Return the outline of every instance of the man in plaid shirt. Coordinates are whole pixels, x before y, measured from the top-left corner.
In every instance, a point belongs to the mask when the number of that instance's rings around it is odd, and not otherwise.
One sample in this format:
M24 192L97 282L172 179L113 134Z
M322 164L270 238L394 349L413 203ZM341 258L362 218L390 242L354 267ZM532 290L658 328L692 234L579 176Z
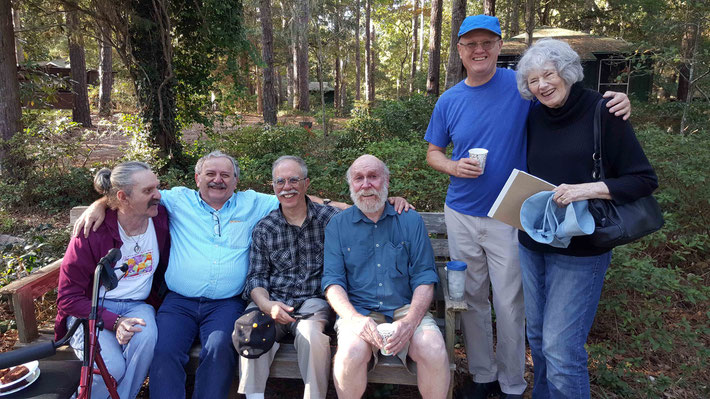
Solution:
M257 306L276 321L277 341L289 333L293 335L300 370L305 386L303 398L326 398L331 361L330 340L322 331L334 320L334 314L324 298L320 287L323 268L323 247L325 236L325 228L332 216L350 205L324 200L325 206L312 202L306 194L310 182L307 176L307 166L301 158L294 156L282 156L274 162L272 169L274 191L281 205L257 223L253 231L250 253L250 265L243 297L252 301L246 308ZM269 352L256 359L240 358L240 383L238 392L247 395L247 399L263 398L271 363L279 347L278 341ZM402 198L390 199L399 212L410 206Z

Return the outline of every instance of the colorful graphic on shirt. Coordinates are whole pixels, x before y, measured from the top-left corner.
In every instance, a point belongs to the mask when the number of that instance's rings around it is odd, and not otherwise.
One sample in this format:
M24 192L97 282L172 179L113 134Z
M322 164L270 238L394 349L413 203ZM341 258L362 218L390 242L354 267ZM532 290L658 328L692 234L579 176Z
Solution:
M136 255L127 259L125 262L129 267L124 278L130 278L138 276L149 273L153 270L153 263L152 252L148 252Z

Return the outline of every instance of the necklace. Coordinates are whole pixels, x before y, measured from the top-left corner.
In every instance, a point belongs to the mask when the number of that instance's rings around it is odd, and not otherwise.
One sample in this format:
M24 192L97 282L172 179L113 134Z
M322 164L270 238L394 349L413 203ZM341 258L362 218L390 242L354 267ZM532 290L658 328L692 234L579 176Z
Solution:
M135 245L133 249L135 253L137 253L141 251L141 246L139 245L139 241L141 241L146 232L142 233L144 234L139 235L137 239L133 238L133 236L126 236L129 237L133 242L134 240Z
M119 225L123 233L129 239L134 242L134 245L133 249L136 254L142 250L140 243L143 239L143 238L148 231L149 224L145 230L142 234L134 236L129 235L128 232L124 230L122 225L121 227L119 222ZM136 237L138 238L133 238Z

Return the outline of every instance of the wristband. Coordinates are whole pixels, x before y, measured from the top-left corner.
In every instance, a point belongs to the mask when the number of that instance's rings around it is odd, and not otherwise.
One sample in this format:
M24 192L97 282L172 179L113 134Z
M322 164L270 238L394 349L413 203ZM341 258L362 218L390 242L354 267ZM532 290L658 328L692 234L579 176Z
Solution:
M115 321L112 329L114 330L112 331L116 331L117 327L122 316L120 315L118 315L117 319Z

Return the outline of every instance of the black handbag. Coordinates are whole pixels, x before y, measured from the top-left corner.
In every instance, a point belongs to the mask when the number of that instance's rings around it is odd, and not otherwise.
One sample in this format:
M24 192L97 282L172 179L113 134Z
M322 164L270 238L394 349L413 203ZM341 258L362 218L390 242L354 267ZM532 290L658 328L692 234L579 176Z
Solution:
M588 201L588 208L595 221L595 230L589 238L593 246L612 249L617 246L629 243L658 230L663 226L664 221L660 207L652 194L631 202L619 205L612 200L600 199L592 199ZM605 178L602 162L602 143L600 115L603 100L599 100L595 111L594 132L595 151L593 155L594 165L592 176L595 182Z

